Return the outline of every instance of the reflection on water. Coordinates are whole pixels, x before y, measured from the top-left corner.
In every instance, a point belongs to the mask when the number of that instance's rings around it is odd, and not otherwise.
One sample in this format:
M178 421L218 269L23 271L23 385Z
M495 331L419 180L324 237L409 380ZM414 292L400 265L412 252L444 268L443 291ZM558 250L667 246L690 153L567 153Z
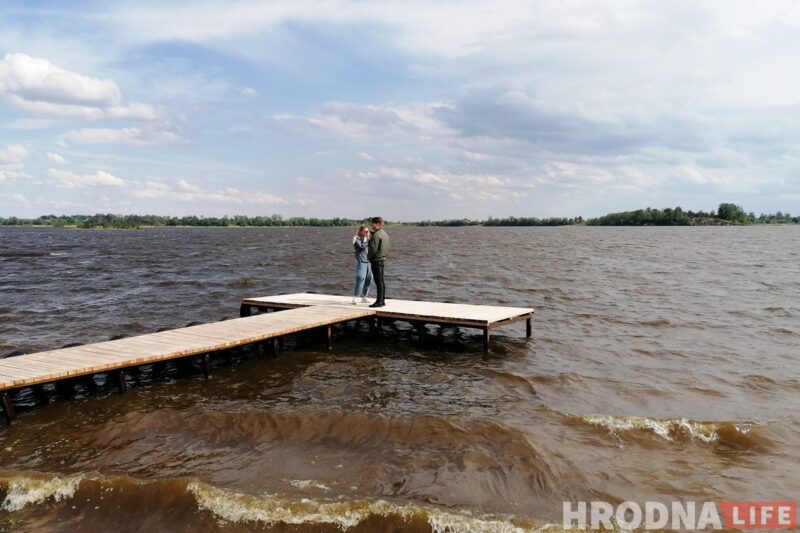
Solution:
M390 228L394 254L387 267L389 297L536 307L533 339L524 339L524 323L496 331L490 356L484 358L477 330L430 327L423 345L403 323L376 338L352 326L337 331L334 352L323 351L314 339L299 337L275 360L253 349L216 356L212 379L174 364L144 367L127 395L117 396L101 376L73 387L23 393L21 419L11 428L0 428L0 530L241 531L524 531L560 520L562 500L792 499L800 488L796 449L800 446L800 325L800 233L793 227L705 228L563 228ZM169 228L138 231L96 231L4 228L0 230L0 357L234 317L241 297L310 290L348 295L353 278L349 228Z

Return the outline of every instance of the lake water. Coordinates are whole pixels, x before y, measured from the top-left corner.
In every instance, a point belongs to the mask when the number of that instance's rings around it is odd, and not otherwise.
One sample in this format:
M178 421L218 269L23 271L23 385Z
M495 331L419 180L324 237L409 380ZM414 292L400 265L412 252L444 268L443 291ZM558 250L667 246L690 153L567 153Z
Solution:
M794 500L800 485L800 227L599 228L388 228L393 246L387 272L388 297L536 307L532 339L525 339L524 322L497 330L487 357L477 330L430 327L422 344L408 325L387 326L378 338L355 326L338 330L330 353L312 336L297 336L276 359L252 349L216 357L209 382L199 370L172 364L146 367L134 374L128 394L118 396L102 376L69 388L21 391L15 399L20 416L11 428L0 426L0 530L29 531L408 531L525 531L560 521L563 501ZM351 293L354 267L349 228L160 228L136 231L4 228L0 230L0 357L237 317L240 298L290 292Z

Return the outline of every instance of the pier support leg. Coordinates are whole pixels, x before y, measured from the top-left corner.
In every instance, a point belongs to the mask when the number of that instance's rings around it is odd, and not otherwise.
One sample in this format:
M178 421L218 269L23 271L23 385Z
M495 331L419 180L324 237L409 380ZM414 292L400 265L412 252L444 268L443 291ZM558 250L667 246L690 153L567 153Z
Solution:
M192 368L192 362L191 358L181 358L176 360L175 359L175 364L178 370L182 376L190 375Z
M532 317L528 317L526 321L526 338L530 338L532 335Z
M483 346L484 354L488 354L489 352L490 334L490 329L487 327L483 329Z
M1 402L5 418L8 425L11 425L12 421L16 418L16 416L10 396L5 390L4 392L0 393L0 402Z
M421 343L424 341L426 329L424 323L420 322L415 324L415 327L417 331L418 342Z
M94 393L97 389L97 385L94 379L94 374L86 375L82 381L82 383L88 393Z
M270 340L271 352L272 357L277 357L280 351L280 343L278 338L274 338Z
M240 317L247 317L251 316L252 310L250 305L245 304L241 304L240 307Z
M44 403L47 401L48 395L43 385L37 385L32 388L32 392L37 403Z
M121 370L115 372L117 378L118 386L118 390L120 394L126 393L128 388L127 384L126 375L125 371Z
M207 380L209 379L210 369L209 370L210 357L208 353L206 353L202 355L202 359L204 374L205 379Z
M326 328L326 332L327 348L329 351L333 349L332 342L332 325L328 325Z
M58 397L63 398L71 398L75 396L74 381L72 380L65 381L59 381L55 382L55 390Z

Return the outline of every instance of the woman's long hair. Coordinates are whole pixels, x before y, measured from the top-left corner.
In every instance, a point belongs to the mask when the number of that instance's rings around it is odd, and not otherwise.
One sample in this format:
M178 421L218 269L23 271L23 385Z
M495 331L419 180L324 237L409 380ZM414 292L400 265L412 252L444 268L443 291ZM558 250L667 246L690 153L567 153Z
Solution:
M359 226L353 238L353 242L355 242L358 237L359 239L360 234L363 229L367 229L369 232L369 228L367 225L363 225L363 224Z

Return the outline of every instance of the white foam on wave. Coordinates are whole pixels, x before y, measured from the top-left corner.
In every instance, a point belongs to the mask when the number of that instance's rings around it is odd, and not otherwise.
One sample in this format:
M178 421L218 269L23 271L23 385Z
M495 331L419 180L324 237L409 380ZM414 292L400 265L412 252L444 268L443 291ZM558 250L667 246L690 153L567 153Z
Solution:
M316 482L312 480L293 480L289 483L296 488L305 489L312 487L325 491L330 491L329 487L321 483Z
M425 507L395 504L382 500L362 500L323 502L305 498L298 501L267 494L256 496L225 490L194 481L186 487L195 497L200 508L211 512L221 519L232 522L258 522L268 525L280 523L292 525L330 523L346 530L355 526L371 516L399 516L405 519L424 517L435 533L521 533L539 531L540 528L513 523L521 521L489 516L476 516L470 513L461 514Z
M719 439L718 431L722 424L710 422L702 422L690 421L685 418L663 419L655 419L646 417L630 416L617 416L593 414L591 415L570 415L592 425L608 429L611 434L616 436L619 432L633 430L647 430L670 442L674 442L677 434L686 434L692 438L708 443ZM736 430L746 433L749 429L736 426Z
M67 477L55 477L50 479L27 477L13 478L8 481L8 487L6 496L0 508L6 511L18 511L30 504L39 504L50 498L57 502L73 497L83 477L82 475Z
M523 528L507 521L489 518L483 518L457 514L428 509L426 510L427 520L434 533L470 533L474 532L487 533L509 533L538 532L541 528Z

